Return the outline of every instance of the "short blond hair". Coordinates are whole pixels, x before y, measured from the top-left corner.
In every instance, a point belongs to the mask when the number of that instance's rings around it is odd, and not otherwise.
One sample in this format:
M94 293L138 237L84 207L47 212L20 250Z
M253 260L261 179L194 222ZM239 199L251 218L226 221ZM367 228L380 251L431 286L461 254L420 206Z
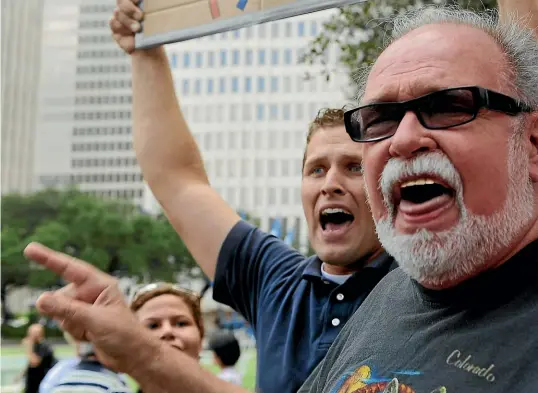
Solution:
M310 123L306 139L306 145L304 150L302 166L303 170L306 160L306 156L308 147L311 140L313 136L319 129L323 128L327 128L340 126L344 125L344 118L345 108L338 109L332 108L322 108L318 113L314 120Z

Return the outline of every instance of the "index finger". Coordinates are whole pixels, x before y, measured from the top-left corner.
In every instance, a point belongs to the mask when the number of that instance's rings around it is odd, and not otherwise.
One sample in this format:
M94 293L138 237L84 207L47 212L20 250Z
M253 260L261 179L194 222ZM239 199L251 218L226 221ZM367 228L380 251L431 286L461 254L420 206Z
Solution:
M41 265L47 269L61 276L67 281L79 286L84 286L90 284L105 288L109 283L109 276L88 263L70 256L66 254L55 251L38 243L32 242L24 249L24 255L28 258Z

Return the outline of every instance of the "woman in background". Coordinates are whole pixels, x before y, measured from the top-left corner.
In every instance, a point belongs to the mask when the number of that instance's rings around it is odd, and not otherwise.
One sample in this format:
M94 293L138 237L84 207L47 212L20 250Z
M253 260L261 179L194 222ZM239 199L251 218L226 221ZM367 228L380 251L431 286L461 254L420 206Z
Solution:
M194 359L199 360L202 347L202 340L204 336L204 328L200 305L200 296L191 291L170 283L155 283L144 286L136 292L131 302L130 307L142 324L154 333L157 338L166 342L171 346L186 353Z

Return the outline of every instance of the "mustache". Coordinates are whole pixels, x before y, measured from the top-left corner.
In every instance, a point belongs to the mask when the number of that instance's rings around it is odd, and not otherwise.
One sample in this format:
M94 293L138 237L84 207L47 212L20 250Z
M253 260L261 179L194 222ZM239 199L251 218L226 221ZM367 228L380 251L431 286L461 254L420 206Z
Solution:
M381 174L379 181L379 188L383 196L384 202L391 212L394 206L393 195L394 186L403 179L412 177L423 176L429 176L441 179L453 188L457 192L462 191L462 182L459 173L450 160L443 152L430 152L418 155L409 160L405 160L398 158L392 158L388 160Z

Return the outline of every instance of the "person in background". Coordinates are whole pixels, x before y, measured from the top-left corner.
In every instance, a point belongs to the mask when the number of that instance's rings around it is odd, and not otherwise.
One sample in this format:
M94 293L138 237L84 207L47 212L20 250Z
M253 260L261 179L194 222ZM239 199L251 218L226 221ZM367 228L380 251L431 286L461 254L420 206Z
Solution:
M28 365L25 372L25 384L24 393L38 393L40 384L47 373L55 364L56 360L54 356L53 351L49 344L45 340L45 334L44 327L39 324L31 324L28 329L26 337L21 341L28 359Z
M57 362L47 373L41 383L39 387L39 393L50 393L50 391L54 386L57 381L68 371L74 368L78 364L80 360L79 356L78 343L73 339L71 335L64 331L64 338L68 344L75 348L76 356L71 358L62 359Z
M238 370L235 367L241 355L240 345L234 334L232 332L224 331L214 333L209 341L208 346L213 353L215 362L221 370L218 376L221 379L237 385L242 385L242 377Z
M75 342L78 356L76 363L70 365L65 363L62 368L56 370L52 369L50 373L50 377L45 379L42 384L42 388L49 393L71 393L75 392L92 393L132 393L125 380L117 373L106 367L97 359L93 345L87 342Z
M167 344L171 347L184 353L193 359L199 360L202 347L202 341L205 331L200 306L200 296L191 291L170 283L159 282L147 285L139 289L134 295L129 306L142 325L151 332L153 336Z

